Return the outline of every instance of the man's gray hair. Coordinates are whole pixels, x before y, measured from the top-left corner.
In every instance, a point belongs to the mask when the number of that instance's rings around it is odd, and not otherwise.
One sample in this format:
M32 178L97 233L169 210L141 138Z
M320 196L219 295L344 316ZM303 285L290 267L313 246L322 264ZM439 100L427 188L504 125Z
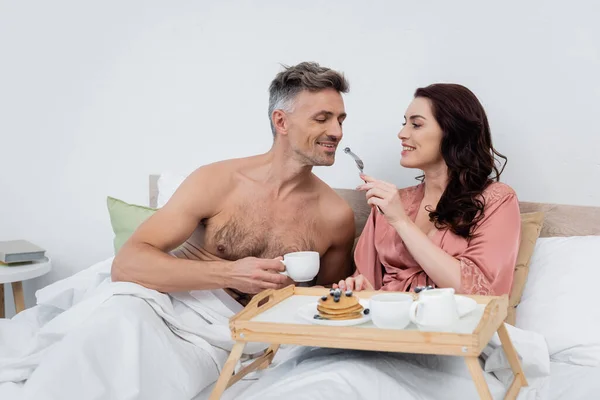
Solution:
M270 85L269 90L269 118L273 135L275 137L276 131L271 118L273 113L276 109L280 109L286 112L293 112L294 101L296 96L304 90L315 92L321 90L331 88L340 93L347 93L349 90L349 84L343 74L325 67L321 67L318 63L312 62L303 62L294 66L284 66L284 71L278 73Z

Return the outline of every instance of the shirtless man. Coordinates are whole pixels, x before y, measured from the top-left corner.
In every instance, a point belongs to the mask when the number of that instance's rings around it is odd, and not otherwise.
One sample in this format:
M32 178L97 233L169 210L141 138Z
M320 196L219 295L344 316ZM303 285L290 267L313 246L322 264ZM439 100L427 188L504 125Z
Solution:
M328 285L350 276L350 256L355 230L352 210L335 192L312 173L313 165L333 165L336 148L342 137L341 127L345 114L341 93L347 92L347 82L337 72L309 63L303 63L279 73L270 86L269 112L274 138L273 146L266 154L219 162L199 168L180 187L169 202L139 227L113 260L111 272L112 282L86 294L84 300L54 319L42 343L50 343L23 388L23 399L64 400L93 398L190 399L216 381L228 355L229 331L222 319L240 310L246 299L235 296L251 295L268 288L280 288L291 283L288 277L279 273L285 268L279 260L284 253L302 250L315 250L321 254L321 267L315 283ZM237 303L219 289L231 289ZM36 362L37 358L28 359L19 368ZM139 284L151 290L136 291ZM169 314L168 322L158 311Z
M112 280L117 281L130 281L161 292L174 292L223 288L244 305L251 295L268 288L279 289L293 282L287 276L280 274L285 268L279 260L285 253L308 250L318 251L321 257L320 270L314 282L319 285L329 285L351 274L351 253L355 231L353 211L345 201L331 188L312 173L312 166L329 166L334 163L336 150L342 136L342 124L346 116L342 94L348 92L348 83L341 74L313 63L302 63L279 72L270 85L269 114L274 141L271 149L265 154L213 163L199 168L186 179L165 206L140 226L116 256L112 268Z

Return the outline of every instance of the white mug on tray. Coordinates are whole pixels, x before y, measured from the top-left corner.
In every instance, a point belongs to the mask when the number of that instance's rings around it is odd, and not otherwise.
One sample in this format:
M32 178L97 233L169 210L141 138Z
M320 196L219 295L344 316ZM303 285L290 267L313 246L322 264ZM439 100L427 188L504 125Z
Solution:
M409 312L410 308L413 303L413 299L411 295L399 293L386 293L374 295L370 298L369 305L371 319L374 325L382 329L404 329L410 323Z
M296 252L285 254L283 260L281 260L286 269L282 274L286 275L296 282L308 282L314 279L318 273L320 268L320 256L318 252L314 251L299 251L301 252Z

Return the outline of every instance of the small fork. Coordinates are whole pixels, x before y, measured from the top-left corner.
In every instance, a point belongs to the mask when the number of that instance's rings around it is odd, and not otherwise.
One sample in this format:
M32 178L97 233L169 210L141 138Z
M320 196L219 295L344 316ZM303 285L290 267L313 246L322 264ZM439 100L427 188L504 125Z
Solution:
M349 147L345 147L347 148L344 148L344 152L350 155L354 160L357 166L361 173L363 173L364 165L363 161L355 154L353 153Z
M354 160L361 174L363 173L364 167L364 162L357 155L353 153L349 147L347 147L343 149L345 153L350 155ZM384 214L380 207L376 206L378 210L381 214Z

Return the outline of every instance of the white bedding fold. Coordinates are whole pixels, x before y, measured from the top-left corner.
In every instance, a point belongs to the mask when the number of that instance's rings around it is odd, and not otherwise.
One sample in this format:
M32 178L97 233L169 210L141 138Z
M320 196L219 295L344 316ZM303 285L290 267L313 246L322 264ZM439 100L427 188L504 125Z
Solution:
M220 291L205 291L168 295L128 282L110 282L110 269L112 259L108 259L76 275L48 286L36 293L38 305L19 314L10 320L0 320L0 383L21 382L29 379L37 383L51 384L54 371L43 366L56 364L55 368L63 368L59 373L77 375L93 387L94 373L115 374L111 379L117 380L118 376L106 366L115 360L102 359L103 354L95 354L98 347L121 350L115 357L126 363L124 353L131 352L130 357L138 360L138 364L131 364L132 369L153 369L143 363L158 361L136 353L151 352L169 342L161 357L185 358L196 351L198 357L209 361L206 385L215 380L233 344L227 322L236 311L223 303ZM138 393L147 382L141 382L136 371L126 371L131 383L124 381L117 388L123 393ZM267 347L263 343L246 347L246 353L255 353ZM59 358L72 359L76 366L59 365ZM52 398L49 393L47 398L70 399L63 393ZM189 376L189 381L203 381L202 377ZM23 393L30 391L32 383L27 381ZM91 370L89 376L80 376L87 367ZM199 388L181 390L191 395ZM136 336L125 346L123 338ZM89 339L79 333L88 330ZM0 394L9 387L0 388ZM145 312L144 320L138 317ZM173 376L173 382L180 378ZM158 377L146 377L152 380Z

